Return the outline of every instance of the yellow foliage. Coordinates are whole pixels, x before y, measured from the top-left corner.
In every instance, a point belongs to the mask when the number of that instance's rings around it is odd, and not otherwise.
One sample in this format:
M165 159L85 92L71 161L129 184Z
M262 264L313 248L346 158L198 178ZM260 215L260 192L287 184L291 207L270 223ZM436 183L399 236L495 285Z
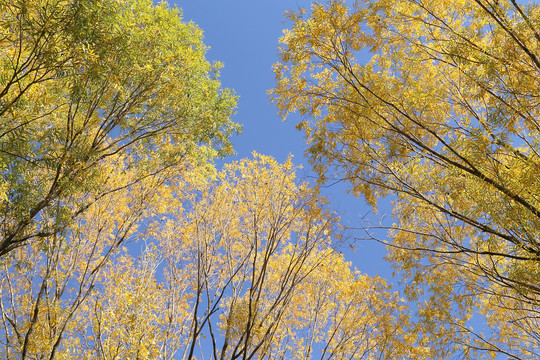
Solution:
M459 1L373 0L348 3L340 0L329 0L326 5L314 4L310 13L289 14L290 28L281 39L280 62L274 66L277 83L272 95L283 116L296 110L305 117L298 126L307 134L310 155L322 182L328 176L349 180L353 194L364 197L375 208L378 198L392 194L396 223L391 231L392 240L388 255L408 283L405 289L411 300L428 299L419 305L418 346L429 348L429 357L439 358L460 354L473 358L491 358L493 353L519 358L539 357L537 315L540 292L538 280L540 209L538 170L540 149L539 124L540 110L539 5L512 1ZM486 333L475 332L468 324L480 310L485 314ZM486 304L484 298L495 299Z

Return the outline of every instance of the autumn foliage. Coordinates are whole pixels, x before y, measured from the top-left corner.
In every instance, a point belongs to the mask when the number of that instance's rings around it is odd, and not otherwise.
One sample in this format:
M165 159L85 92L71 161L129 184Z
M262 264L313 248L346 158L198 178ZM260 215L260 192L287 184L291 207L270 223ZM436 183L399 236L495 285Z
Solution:
M305 133L309 156L321 184L330 179L348 181L352 195L363 197L373 208L390 198L395 223L388 227L387 258L396 269L393 281L360 273L342 254L344 228L317 186L297 179L291 157L283 163L260 154L215 168L212 159L232 153L229 137L241 128L231 120L237 102L234 93L219 84L219 63L209 64L199 27L182 21L180 10L149 0L0 0L0 357L6 359L474 359L531 359L540 357L540 226L539 171L540 7L510 0L434 1L398 0L330 1L288 14L289 26L282 36L272 98L284 117L295 111L303 116L297 127Z
M4 261L2 307L3 311L4 353L7 359L24 358L92 359L125 358L134 359L195 358L201 351L214 358L310 358L317 355L326 359L372 356L393 357L411 351L404 345L402 325L408 321L398 294L390 291L384 280L365 276L354 270L331 245L338 220L325 209L324 200L306 184L296 185L291 161L279 165L271 158L255 154L255 158L228 165L217 174L186 173L163 186L150 202L147 185L115 198L115 204L101 202L79 218L79 225L63 236L57 236L45 252L29 245L18 249ZM127 247L120 247L120 238L140 239L141 255L131 255Z
M462 357L467 358L493 357L498 354L515 358L535 358L539 356L538 310L540 303L539 273L540 247L539 241L540 205L538 196L539 144L539 30L540 10L536 4L524 5L513 1L357 1L349 5L342 1L314 4L309 12L290 13L291 28L281 38L280 63L274 67L278 83L272 94L283 115L296 110L306 117L298 125L306 134L311 159L323 182L329 177L347 180L353 193L375 206L379 198L391 195L396 222L389 230L388 257L402 276L407 298L417 304L417 345L430 347L430 358Z

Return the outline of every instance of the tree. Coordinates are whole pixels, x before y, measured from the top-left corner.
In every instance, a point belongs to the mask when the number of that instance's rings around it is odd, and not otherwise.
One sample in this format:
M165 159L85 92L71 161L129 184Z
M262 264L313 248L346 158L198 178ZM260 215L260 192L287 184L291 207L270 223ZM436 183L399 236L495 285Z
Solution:
M44 242L61 231L96 202L169 167L201 162L217 154L225 154L231 151L228 138L238 127L229 120L235 105L235 98L229 90L222 90L217 79L219 64L211 65L204 58L206 49L202 42L202 33L194 24L181 22L179 10L172 10L164 2L154 6L150 0L94 0L90 1L46 0L1 0L0 5L0 154L1 183L0 188L0 256L4 256L16 248L36 241ZM111 189L108 185L111 176L106 170L113 162L120 171L132 172L131 183L121 183Z
M297 125L305 132L309 147L308 152L322 181L332 176L349 181L353 192L375 206L378 198L392 194L396 225L391 228L388 258L392 260L408 285L406 290L410 300L418 300L419 345L431 346L431 357L444 357L454 354L475 358L504 354L512 358L540 357L538 312L540 304L540 245L539 241L540 209L538 171L540 166L539 149L540 8L536 4L524 5L513 0L457 2L435 1L375 0L355 2L348 7L344 1L329 1L326 5L314 4L308 17L304 11L288 14L293 27L281 38L280 61L275 68L277 83L272 95L283 115L297 110L306 118ZM470 321L483 321L482 331L472 329Z
M424 349L412 349L406 331L408 320L405 309L397 293L391 291L383 279L367 277L354 270L330 245L338 229L335 217L327 210L324 199L306 184L297 184L291 162L280 164L268 157L255 154L255 159L230 164L214 176L201 176L200 171L184 172L148 200L151 184L141 185L137 192L123 192L117 201L93 207L78 218L81 223L46 251L32 250L36 243L15 250L16 259L4 266L2 282L2 348L0 352L5 359L105 359L118 358L141 359L190 359L202 357L213 359L340 359L401 358L421 353ZM143 240L141 254L120 245L120 238Z
M407 322L406 314L400 315L398 310L402 308L399 297L390 291L382 279L368 277L351 270L341 254L332 249L332 236L338 229L337 219L325 207L325 200L306 183L296 184L294 170L291 161L280 164L270 157L254 154L255 158L226 165L214 180L198 184L175 199L185 199L180 206L166 206L171 210L166 221L158 222L151 231L163 247L167 289L186 289L189 319L182 333L182 358L192 359L198 352L212 359L283 359L287 358L358 359L378 356L391 358L395 354L404 354L411 349L396 340L401 338Z

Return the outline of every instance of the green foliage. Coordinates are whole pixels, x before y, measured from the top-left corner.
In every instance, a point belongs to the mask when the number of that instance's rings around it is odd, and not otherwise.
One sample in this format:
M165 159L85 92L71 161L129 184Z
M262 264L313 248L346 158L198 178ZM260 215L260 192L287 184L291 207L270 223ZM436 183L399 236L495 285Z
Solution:
M231 153L228 137L240 128L229 119L235 108L235 97L228 89L221 89L217 69L206 61L201 30L191 23L182 23L179 10L171 9L164 3L153 5L152 0L91 0L87 1L45 0L2 0L0 7L0 160L2 187L0 255L5 255L13 249L57 232L99 198L106 195L103 191L114 175L106 173L107 164L114 163L118 169L135 170L138 176L132 181L154 175L171 166L204 161L213 156ZM130 184L116 184L120 188Z

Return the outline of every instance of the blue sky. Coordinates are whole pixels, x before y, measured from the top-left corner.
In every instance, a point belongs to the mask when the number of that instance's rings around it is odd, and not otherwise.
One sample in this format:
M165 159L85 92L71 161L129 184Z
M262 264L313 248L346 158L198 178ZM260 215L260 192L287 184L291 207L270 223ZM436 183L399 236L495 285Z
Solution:
M304 156L305 142L302 133L294 129L298 118L295 114L283 123L280 118L274 105L270 103L267 91L274 86L274 76L271 65L277 62L278 40L287 24L284 14L285 10L293 10L310 7L311 1L301 0L234 0L230 1L216 0L176 0L169 3L182 9L184 20L194 22L204 31L204 43L210 47L207 57L210 61L220 61L225 65L221 72L221 80L224 87L231 88L240 96L235 121L243 125L243 133L233 139L237 156L226 158L226 162L250 156L253 151L272 156L282 163L290 153L294 156L294 164L304 166L297 176L307 178L312 176L308 162ZM338 184L324 188L323 194L329 198L332 208L341 215L344 225L359 228L362 216L372 223L378 223L383 216L387 220L391 211L388 205L382 206L378 214L373 214L370 207L362 201L346 193L347 184ZM342 251L346 257L356 268L371 275L378 275L389 278L391 271L390 265L383 260L385 250L383 245L372 241L361 241L354 244L355 252L348 246L343 246ZM351 238L362 236L361 232L350 232ZM378 236L384 237L384 233L379 232Z

